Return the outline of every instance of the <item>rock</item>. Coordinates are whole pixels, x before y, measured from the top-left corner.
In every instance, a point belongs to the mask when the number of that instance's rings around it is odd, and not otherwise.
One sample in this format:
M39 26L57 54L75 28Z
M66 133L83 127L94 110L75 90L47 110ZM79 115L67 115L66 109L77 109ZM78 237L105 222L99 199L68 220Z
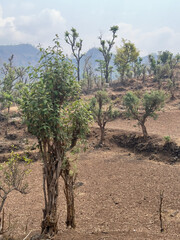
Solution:
M174 217L180 212L178 210L176 211L175 212L170 214L170 217Z

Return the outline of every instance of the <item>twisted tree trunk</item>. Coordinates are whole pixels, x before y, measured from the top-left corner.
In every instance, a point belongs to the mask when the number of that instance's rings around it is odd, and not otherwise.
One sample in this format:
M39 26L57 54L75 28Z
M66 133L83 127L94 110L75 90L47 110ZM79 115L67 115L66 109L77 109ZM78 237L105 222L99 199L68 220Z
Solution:
M53 236L57 233L58 229L57 225L58 221L57 212L58 188L58 180L61 174L62 170L61 165L62 167L63 157L63 153L59 143L57 142L50 144L49 142L45 142L41 143L40 141L40 149L42 154L44 166L43 167L43 189L44 193L45 207L43 210L43 219L41 225L41 233L43 234L47 234L51 236Z
M62 176L64 181L65 186L64 191L66 199L67 207L67 211L66 226L71 228L75 228L76 227L75 220L75 213L74 196L74 190L75 176L74 174L70 174L70 165L68 161L65 168L62 172Z

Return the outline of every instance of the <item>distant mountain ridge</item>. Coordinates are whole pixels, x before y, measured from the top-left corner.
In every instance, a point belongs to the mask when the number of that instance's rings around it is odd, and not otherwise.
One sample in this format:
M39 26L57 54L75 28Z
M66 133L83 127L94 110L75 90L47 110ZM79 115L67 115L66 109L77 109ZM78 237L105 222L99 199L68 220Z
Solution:
M4 62L8 62L8 60L13 53L14 57L14 65L17 66L23 66L27 67L27 66L31 65L35 66L37 63L39 59L40 55L40 51L35 47L29 44L21 44L17 45L0 45L0 67L2 66ZM81 74L82 74L85 62L86 59L89 58L89 62L94 70L98 67L98 62L97 64L96 60L103 60L103 56L101 52L96 48L90 48L83 57L81 61L80 66ZM114 54L109 64L115 68L113 58L114 60ZM148 64L148 56L144 57L143 58L143 63ZM75 59L72 59L72 60L75 65Z
M11 56L13 53L14 57L14 65L17 66L24 66L26 67L30 65L34 65L38 62L39 58L39 50L33 46L29 44L21 44L17 45L1 45L0 48L0 66L2 66L4 62L8 62L8 60Z

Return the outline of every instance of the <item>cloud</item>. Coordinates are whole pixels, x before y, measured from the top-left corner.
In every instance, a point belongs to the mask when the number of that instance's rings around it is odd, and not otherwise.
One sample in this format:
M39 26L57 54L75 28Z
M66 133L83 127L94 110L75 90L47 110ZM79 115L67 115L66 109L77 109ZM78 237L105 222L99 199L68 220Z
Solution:
M44 46L52 45L52 40L56 33L60 35L61 42L66 53L71 53L70 47L64 41L64 32L68 29L67 25L68 25L65 19L61 14L61 12L55 9L48 9L50 8L43 9L37 14L26 14L15 17L3 17L3 10L0 4L0 45L9 44L30 43L36 46L40 43ZM119 25L118 37L116 40L116 46L121 46L121 39L124 38L129 40L135 44L137 48L141 51L141 55L147 55L148 53L157 52L161 50L168 50L174 53L180 52L179 44L180 40L180 32L176 31L172 28L166 27L157 28L150 31L134 27L132 24L122 22L116 25ZM100 45L98 37L101 34L96 31L98 31L94 26L94 31L90 33L87 28L86 32L80 34L83 40L83 51L93 47L99 47ZM111 39L112 35L111 32L107 31L103 36L104 39ZM24 3L24 9L29 7L34 8L33 4L29 5Z
M54 9L44 9L40 11L37 15L28 15L24 16L12 17L3 18L3 11L0 5L0 44L9 44L30 43L36 45L40 43L46 46L50 44L51 40L54 38L55 34L64 33L66 29L66 21L62 16L60 12Z
M120 23L119 25L118 23L119 29L118 34L118 38L116 41L117 46L120 46L121 42L121 38L124 38L131 41L131 42L135 43L136 47L140 50L141 54L142 55L146 55L153 52L168 50L174 53L176 53L180 51L179 45L180 39L180 32L176 32L176 31L168 27L163 27L149 31L143 31L142 29L134 28L133 25L125 23Z

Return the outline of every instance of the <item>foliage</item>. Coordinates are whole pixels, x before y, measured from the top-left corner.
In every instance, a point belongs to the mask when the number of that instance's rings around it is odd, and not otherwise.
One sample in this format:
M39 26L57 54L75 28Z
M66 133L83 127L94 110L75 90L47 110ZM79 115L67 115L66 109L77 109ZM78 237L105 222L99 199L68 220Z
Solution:
M2 79L0 83L1 86L0 91L0 97L1 107L2 109L7 108L9 109L12 104L13 103L17 102L18 94L17 88L18 89L24 82L25 84L26 69L22 67L15 67L13 64L14 55L13 55L8 59L8 63L4 63L2 69L1 68L2 75Z
M79 82L80 80L80 62L81 58L85 55L81 53L82 48L82 44L83 40L81 39L80 38L78 42L79 33L78 35L76 28L72 28L70 34L67 30L65 33L65 40L71 47L72 53L76 60L77 64L77 78Z
M119 48L116 48L116 53L115 57L114 62L121 77L122 84L123 82L124 84L125 76L126 74L131 67L130 63L131 64L138 61L137 60L137 59L139 55L139 51L136 48L134 44L129 41L122 39L122 41L123 45Z
M99 49L99 51L103 54L105 66L105 77L106 83L109 83L109 65L112 55L111 50L113 46L115 43L115 38L117 38L116 32L118 31L119 27L117 26L113 26L110 28L110 32L111 31L113 35L112 34L112 39L106 41L102 39L102 36L99 37L101 46Z
M25 157L21 157L19 154L15 154L12 150L10 157L6 163L0 165L0 171L0 212L2 211L5 201L7 198L10 192L14 191L14 190L19 192L23 194L27 194L27 188L28 186L26 182L24 182L26 176L29 172L29 165L31 161L31 160ZM23 160L23 164L20 164L20 160L22 162Z
M171 141L171 137L169 136L164 136L164 139L166 143L169 143Z
M171 52L167 51L162 51L164 52L159 52L158 57L158 58L156 61L153 55L149 55L150 68L150 72L154 73L155 81L159 82L158 83L158 88L161 89L163 80L164 81L166 81L171 94L171 99L174 99L175 97L175 91L177 87L178 75L178 65L180 61L180 54L178 54L174 56L173 55Z
M165 93L162 91L152 91L149 93L147 92L141 97L138 96L132 92L128 92L125 96L124 95L123 102L127 110L127 116L136 119L141 126L142 128L144 138L147 138L147 131L145 125L145 123L148 117L153 117L151 118L156 119L157 117L157 111L160 111L164 105L165 97Z
M66 191L73 197L73 176L70 176L70 164L66 155L66 153L74 148L77 143L78 139L83 139L88 131L88 124L91 119L91 114L88 110L88 106L81 100L79 100L80 86L76 81L74 75L74 68L72 64L63 54L60 45L58 35L54 40L54 46L46 49L40 48L41 53L41 57L38 68L34 68L31 72L30 76L36 80L28 87L24 89L21 105L22 112L29 131L38 138L39 144L43 160L43 186L45 206L42 224L42 233L53 235L57 232L57 208L58 186L58 179L62 174L65 181ZM67 219L69 216L69 212L74 211L74 202L69 203L67 198ZM75 227L74 214L68 222L66 226Z
M86 58L85 59L83 73L83 81L81 83L81 87L83 84L85 88L86 86L87 90L93 89L92 88L95 81L95 76L92 65L89 60L90 60L91 56L90 56Z
M9 61L8 63L4 63L2 69L1 68L2 75L2 79L0 83L0 97L1 109L6 109L7 107L6 120L6 124L5 133L6 137L8 133L8 125L10 108L13 103L17 103L20 95L19 94L20 90L25 83L24 81L25 79L26 73L26 69L22 67L15 67L13 64L13 60L14 56L13 55L7 60Z
M103 90L101 90L96 93L95 97L91 99L90 108L93 114L94 119L97 123L100 128L101 132L100 144L103 144L105 139L105 135L104 137L105 131L105 127L107 123L108 122L112 120L118 116L118 112L113 110L113 108L109 98L107 92Z

